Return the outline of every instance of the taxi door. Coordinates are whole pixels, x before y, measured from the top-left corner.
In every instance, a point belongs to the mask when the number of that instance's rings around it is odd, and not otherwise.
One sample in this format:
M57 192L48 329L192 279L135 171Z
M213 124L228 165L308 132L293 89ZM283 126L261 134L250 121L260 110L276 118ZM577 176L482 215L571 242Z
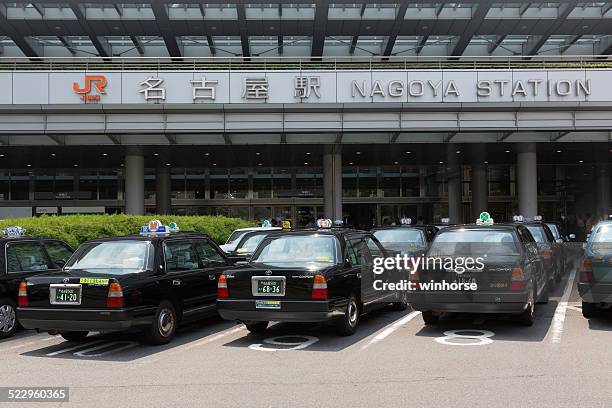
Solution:
M173 291L183 302L183 313L188 314L192 312L194 308L200 307L204 304L205 294L207 291L207 277L201 264L194 245L192 241L188 239L173 239L165 241L163 245L167 276L169 280L169 285Z
M221 250L207 239L198 239L193 240L196 252L203 268L202 278L203 294L202 303L215 305L217 296L217 285L218 279L222 272L231 264L227 258L222 254Z

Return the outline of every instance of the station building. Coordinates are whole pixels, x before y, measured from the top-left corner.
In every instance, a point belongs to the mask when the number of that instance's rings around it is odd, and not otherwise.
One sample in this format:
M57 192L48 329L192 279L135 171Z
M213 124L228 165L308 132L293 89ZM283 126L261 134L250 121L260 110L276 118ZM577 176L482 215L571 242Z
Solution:
M612 3L564 1L549 3L476 1L461 3L315 1L311 3L232 1L213 3L193 1L85 2L5 2L0 5L0 217L79 213L182 214L220 214L258 221L265 218L288 219L301 226L323 216L363 227L394 222L402 216L432 222L448 217L454 222L469 222L486 209L498 220L509 220L513 214L542 215L547 219L592 221L612 213L611 194L612 120Z

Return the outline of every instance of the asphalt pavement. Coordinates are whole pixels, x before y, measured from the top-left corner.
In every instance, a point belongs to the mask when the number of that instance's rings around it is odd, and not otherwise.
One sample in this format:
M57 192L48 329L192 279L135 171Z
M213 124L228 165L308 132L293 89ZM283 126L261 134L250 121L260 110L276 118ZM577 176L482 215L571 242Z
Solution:
M214 318L184 327L170 345L158 347L144 346L135 335L92 335L83 343L68 342L59 337L25 331L0 342L1 369L0 386L23 387L69 387L70 403L0 403L2 407L221 407L465 407L611 407L612 316L588 320L582 317L573 269L555 289L548 304L538 306L536 323L531 327L520 327L503 318L453 316L432 327L425 327L418 311L395 312L388 308L363 317L358 332L351 337L338 337L332 326L309 324L275 324L263 335L252 335L241 325Z

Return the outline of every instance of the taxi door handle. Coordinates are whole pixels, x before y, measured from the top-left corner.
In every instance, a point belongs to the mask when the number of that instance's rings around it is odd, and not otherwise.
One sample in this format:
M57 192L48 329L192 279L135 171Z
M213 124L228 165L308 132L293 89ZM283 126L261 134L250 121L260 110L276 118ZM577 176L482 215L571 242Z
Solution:
M172 281L174 287L175 286L180 286L182 282L180 279L176 279Z

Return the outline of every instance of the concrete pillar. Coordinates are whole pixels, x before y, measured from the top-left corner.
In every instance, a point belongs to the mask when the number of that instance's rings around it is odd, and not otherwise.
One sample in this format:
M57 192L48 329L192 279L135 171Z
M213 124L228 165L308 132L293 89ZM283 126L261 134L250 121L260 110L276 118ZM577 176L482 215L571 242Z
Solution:
M156 214L171 214L171 169L168 165L164 167L158 167L156 170L156 176L155 180L156 192L155 196L156 202Z
M459 163L459 154L456 153L458 146L454 144L450 143L447 146L447 159L446 172L448 187L448 214L451 223L463 223L462 208L461 167Z
M525 217L532 217L538 215L537 164L536 147L536 143L532 142L524 142L518 144L517 153L517 176L519 209L519 213Z
M340 145L325 145L323 156L323 179L324 201L324 217L334 220L342 220L342 157Z
M604 219L608 219L608 215L612 213L610 178L610 164L601 164L596 166L596 191L597 197L596 201L597 205L596 214Z
M486 157L485 146L480 144L473 147L474 157L472 162L471 171L472 210L472 218L476 219L481 212L488 210L488 189L487 166L485 163Z
M125 159L125 213L131 215L144 215L145 211L144 202L144 155L141 149L137 147L127 148Z

